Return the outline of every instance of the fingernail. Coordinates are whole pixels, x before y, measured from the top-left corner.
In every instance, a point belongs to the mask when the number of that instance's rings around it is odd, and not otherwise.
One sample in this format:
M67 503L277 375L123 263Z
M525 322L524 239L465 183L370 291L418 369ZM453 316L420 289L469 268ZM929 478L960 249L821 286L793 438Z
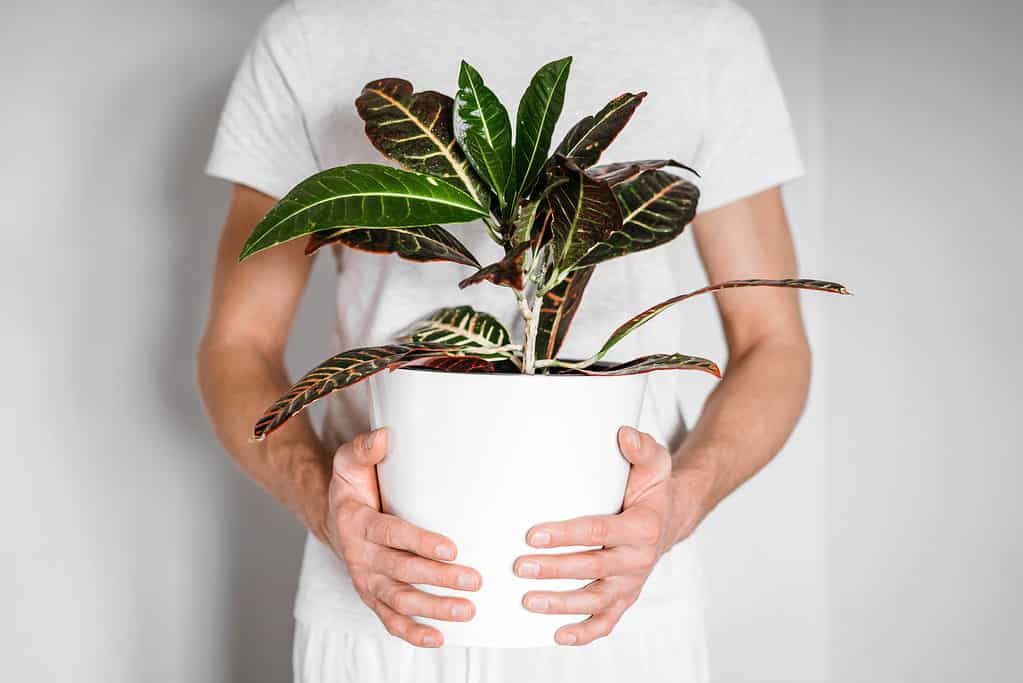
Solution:
M640 438L638 432L634 429L626 426L625 431L625 437L629 445L632 449L637 450L640 448Z
M453 560L455 557L455 552L452 547L446 544L438 544L435 548L435 554L439 559L446 560Z
M460 574L457 578L456 582L459 588L476 588L476 580L474 576L470 574Z
M517 570L517 574L521 577L535 577L539 576L540 570L540 566L537 562L531 561L527 561L519 563Z
M549 603L548 599L540 597L531 597L527 602L527 609L534 611L546 611L549 607Z
M434 647L439 645L439 640L435 636L431 635L425 635L422 640L422 645L429 647Z
M551 534L546 531L538 531L533 533L530 539L530 544L534 546L547 546L551 541Z
M366 450L370 450L372 447L378 430L373 430L368 435L365 442L365 446Z
M465 619L469 617L470 611L466 605L462 604L458 604L453 606L451 610L451 616L456 619Z
M577 637L574 633L569 632L558 634L556 639L559 644L566 645L574 645L577 641Z

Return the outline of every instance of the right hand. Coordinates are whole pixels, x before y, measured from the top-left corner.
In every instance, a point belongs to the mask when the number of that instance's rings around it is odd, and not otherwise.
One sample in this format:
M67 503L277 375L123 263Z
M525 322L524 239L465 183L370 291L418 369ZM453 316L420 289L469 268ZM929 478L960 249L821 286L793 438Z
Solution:
M382 513L375 466L386 456L388 435L384 428L360 435L337 449L333 462L333 471L329 489L326 534L332 548L346 565L355 587L362 600L374 611L390 634L419 647L440 647L444 636L436 628L415 622L411 617L418 616L449 621L469 621L475 614L475 606L467 599L432 595L416 588L410 584L425 584L475 592L483 582L478 572L471 568L450 563L457 555L456 545L447 537L423 530L395 516Z

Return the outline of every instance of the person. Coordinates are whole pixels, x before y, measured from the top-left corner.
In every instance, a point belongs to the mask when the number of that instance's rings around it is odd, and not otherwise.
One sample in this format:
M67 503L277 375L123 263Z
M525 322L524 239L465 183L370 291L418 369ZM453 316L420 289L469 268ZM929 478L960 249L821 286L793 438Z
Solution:
M651 374L643 422L619 431L620 450L633 466L621 514L578 520L537 520L528 537L535 547L602 546L588 556L523 556L514 570L537 579L537 589L522 597L525 609L579 615L578 623L558 629L551 647L519 650L443 647L443 630L416 622L417 615L462 621L473 617L472 593L486 578L455 560L458 542L381 512L374 468L386 455L389 433L369 430L363 384L331 395L321 435L303 414L261 444L248 441L255 418L291 385L282 357L312 263L298 240L239 263L237 257L252 227L293 185L319 170L351 162L384 162L366 139L353 103L365 83L384 76L406 77L418 88L452 92L461 58L473 64L507 103L518 97L538 65L566 55L575 56L556 142L572 124L622 91L648 90L650 94L605 158L612 160L671 156L699 170L702 199L691 230L709 280L794 277L797 263L779 187L803 172L790 120L761 32L750 14L730 0L522 1L511 3L291 0L270 13L245 55L228 96L206 172L235 184L217 255L209 321L198 352L200 389L214 430L240 467L297 515L309 530L295 608L295 681L417 681L708 681L703 582L689 536L712 508L774 457L794 427L807 395L811 357L795 291L780 289L732 290L715 295L729 352L726 372L688 433L679 408L679 373ZM470 304L511 321L517 316L504 291L483 285L459 292L451 285L465 274L458 264L413 264L398 258L338 248L336 349L382 343L436 305ZM613 327L642 308L682 291L678 239L667 246L604 263L591 280L562 355L584 357ZM620 345L623 358L683 347L678 318L668 315L642 329ZM496 249L478 224L451 228L478 255ZM544 591L543 580L554 575L592 579L585 589L563 593ZM432 596L410 584L442 585L465 590L464 599Z

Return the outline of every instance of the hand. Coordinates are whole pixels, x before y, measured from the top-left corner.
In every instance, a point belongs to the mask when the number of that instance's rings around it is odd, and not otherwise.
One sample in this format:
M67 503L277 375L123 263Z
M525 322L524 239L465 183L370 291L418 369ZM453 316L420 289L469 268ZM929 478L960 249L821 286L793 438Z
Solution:
M387 431L380 428L339 447L335 453L329 495L326 535L336 554L345 562L354 585L362 600L373 610L390 633L416 646L439 647L443 642L443 635L435 628L415 622L411 617L420 616L449 621L469 621L475 614L475 606L467 599L435 596L417 589L409 584L426 584L476 592L481 585L481 576L474 569L449 563L457 554L457 548L450 539L421 529L397 517L380 512L380 500L375 467L385 456L387 448Z
M625 611L636 601L647 578L659 558L676 540L674 516L675 500L671 482L672 460L669 452L649 435L624 426L618 433L619 448L632 465L627 485L622 514L582 517L567 521L539 524L527 532L527 542L534 547L551 548L567 546L604 546L598 550L552 555L529 555L518 558L514 570L519 577L543 579L562 578L595 579L582 589L567 592L531 591L523 596L523 606L531 611L550 614L593 615L584 621L563 627L555 633L556 642L563 645L585 645L598 638L609 635Z

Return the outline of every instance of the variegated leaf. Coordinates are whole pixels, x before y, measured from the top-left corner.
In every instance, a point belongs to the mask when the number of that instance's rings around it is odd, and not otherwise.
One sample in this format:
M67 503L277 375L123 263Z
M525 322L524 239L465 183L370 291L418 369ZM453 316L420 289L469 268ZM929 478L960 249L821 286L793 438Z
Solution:
M613 99L595 115L588 116L578 122L568 133L557 149L555 153L574 160L582 168L588 168L598 161L602 153L613 141L625 126L647 93L641 92L636 94L625 93Z
M547 200L552 210L552 243L554 264L559 272L565 273L577 267L579 263L596 245L604 242L612 235L621 232L623 216L610 186L589 176L570 159L556 156L552 169L554 176L568 181L549 192Z
M398 366L409 352L409 348L401 345L358 348L335 355L306 374L285 394L268 409L255 425L253 439L259 441L281 426L289 419L317 400L333 392L355 384L378 372Z
M494 93L485 85L481 76L470 64L462 61L458 81L459 87L454 106L454 134L477 174L485 180L498 198L501 207L505 206L507 186L512 172L512 130L508 112Z
M473 254L452 234L438 225L420 227L398 228L343 228L332 231L317 232L310 236L305 252L309 254L328 244L337 242L354 249L377 253L394 253L405 259L418 262L439 261L448 261L479 268L480 264Z
M472 356L426 356L403 363L403 367L422 367L446 372L459 373L492 373L496 371L493 363L483 358Z
M544 295L541 306L536 342L536 359L554 359L558 353L581 301L582 295L593 271L592 267L572 272L559 284Z
M513 173L509 184L508 203L512 204L529 195L547 160L552 135L563 106L566 85L572 58L567 57L547 63L537 71L520 100L517 112L516 136L514 143L514 156Z
M453 99L434 90L415 93L411 82L397 78L384 78L367 84L355 102L358 113L365 122L365 131L372 144L381 152L406 168L441 178L468 193L479 206L488 207L490 199L484 185L457 144L453 132Z
M527 242L512 248L501 260L481 268L475 273L459 282L458 286L461 290L473 284L487 280L498 286L506 286L520 291L524 288L523 260L525 252L529 250L531 244Z
M646 171L655 170L669 166L681 168L699 176L695 170L684 164L672 159L651 159L607 164L587 169L587 174L594 178L605 182L613 187L633 180Z
M661 370L698 370L706 372L720 378L722 373L715 362L702 358L675 353L677 354L653 354L637 358L627 362L616 364L607 364L603 366L589 366L577 371L587 375L601 375L610 376L639 374Z
M611 348L636 329L669 308L683 301L699 295L734 288L757 287L778 287L804 289L845 295L850 293L843 285L833 282L808 279L748 279L729 281L709 286L668 299L651 307L631 318L613 331L609 338L594 357L597 361L603 357Z
M357 227L372 228L419 227L442 223L472 222L488 212L462 190L432 176L377 164L353 164L329 169L307 178L285 195L256 226L247 241L239 258L243 260L252 254L299 237L326 230Z
M473 354L485 357L509 357L512 353L505 348L511 343L510 335L506 328L494 317L486 313L474 310L470 305L441 309L415 325L409 335L400 341L410 344L429 344L472 349Z
M651 170L642 173L630 182L614 187L614 194L621 210L622 222L592 243L586 253L575 262L573 267L577 268L595 265L609 259L662 245L677 237L695 216L699 193L695 185L675 175L659 170Z

